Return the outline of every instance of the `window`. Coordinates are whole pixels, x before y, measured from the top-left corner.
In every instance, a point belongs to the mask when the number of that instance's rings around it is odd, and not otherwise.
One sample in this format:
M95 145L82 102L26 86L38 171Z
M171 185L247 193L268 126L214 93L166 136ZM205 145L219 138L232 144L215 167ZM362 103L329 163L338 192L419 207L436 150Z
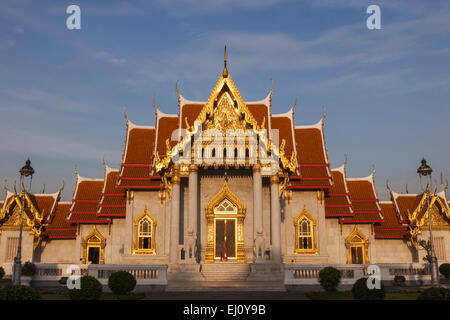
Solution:
M156 254L155 235L156 221L150 213L146 207L143 212L135 219L134 226L134 234L135 236L133 252L135 254Z
M444 237L433 237L433 242L435 253L436 256L438 260L446 260L445 254Z
M151 250L152 248L152 222L149 218L149 217L145 216L145 217L141 219L139 223L138 244L138 249L141 250Z
M369 242L367 237L359 231L356 225L355 225L354 229L351 234L347 238L345 243L347 250L347 264L365 264L369 263L368 260L368 246Z
M296 218L294 222L296 239L295 243L295 247L294 254L318 254L317 244L316 239L316 222L314 218L308 212L305 207L298 217Z
M312 242L313 238L311 228L311 223L308 219L304 217L299 223L298 226L298 234L299 240L298 238L299 248L300 250L307 249L312 249L313 247Z
M19 239L18 237L11 237L7 238L7 261L12 260L14 259L17 254Z

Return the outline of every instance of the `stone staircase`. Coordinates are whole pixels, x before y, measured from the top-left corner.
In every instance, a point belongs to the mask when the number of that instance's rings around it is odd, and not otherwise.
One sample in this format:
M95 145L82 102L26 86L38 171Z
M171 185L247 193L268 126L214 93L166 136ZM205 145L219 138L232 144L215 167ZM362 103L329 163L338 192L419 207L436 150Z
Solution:
M223 281L245 281L249 274L250 270L250 266L244 263L222 262L217 262L210 264L202 264L201 268L201 272L204 277L206 281L222 282Z

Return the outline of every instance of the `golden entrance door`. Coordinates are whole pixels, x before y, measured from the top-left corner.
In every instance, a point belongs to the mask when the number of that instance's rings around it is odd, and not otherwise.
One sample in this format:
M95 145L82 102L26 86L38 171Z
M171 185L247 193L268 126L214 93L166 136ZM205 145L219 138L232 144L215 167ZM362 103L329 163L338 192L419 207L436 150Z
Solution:
M215 259L225 260L232 259L236 258L236 219L215 219Z
M228 188L227 180L225 180L221 190L211 199L205 209L207 224L207 244L205 252L205 263L213 263L227 256L227 260L232 259L239 263L245 263L246 259L246 252L244 246L244 222L246 210L239 198Z

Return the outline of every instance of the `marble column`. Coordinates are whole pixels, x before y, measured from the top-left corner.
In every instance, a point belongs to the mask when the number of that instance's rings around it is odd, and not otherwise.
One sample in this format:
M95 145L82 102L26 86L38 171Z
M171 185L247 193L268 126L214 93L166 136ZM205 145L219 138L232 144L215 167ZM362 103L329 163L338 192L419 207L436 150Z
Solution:
M172 189L171 210L170 233L170 239L169 264L176 264L178 261L179 252L178 254L179 237L179 233L180 213L179 214L180 206L180 171L179 164L174 164L174 171L172 179Z
M277 175L273 175L270 180L271 202L271 224L272 244L271 259L273 263L281 263L281 215L280 210L279 187L279 179Z
M197 219L198 205L197 201L198 197L198 168L195 164L191 164L189 167L189 203L188 231L188 249L187 256L189 260L195 261L196 250L197 230Z
M262 186L261 165L257 164L253 166L253 206L254 210L253 215L253 222L254 226L253 231L254 247L255 257L256 261L260 261L264 259L265 250L264 243L263 215L262 200Z

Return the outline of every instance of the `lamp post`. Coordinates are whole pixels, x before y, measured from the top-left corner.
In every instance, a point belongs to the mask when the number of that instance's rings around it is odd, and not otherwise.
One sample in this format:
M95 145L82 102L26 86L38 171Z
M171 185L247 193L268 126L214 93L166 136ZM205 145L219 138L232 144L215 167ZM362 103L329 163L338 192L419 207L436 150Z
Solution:
M24 182L25 178L30 177L29 189L31 189L32 175L34 174L34 170L31 166L31 162L29 158L28 158L25 165L19 170L21 186L22 190L21 195L21 215L19 237L19 241L18 246L17 255L14 259L13 272L13 284L20 285L21 269L21 260L22 242L23 224L23 220L25 201L25 193L26 191Z
M425 191L427 194L427 205L428 219L430 239L431 255L431 260L430 264L431 270L431 285L438 285L439 283L438 264L434 248L432 232L431 218L430 203L430 190L432 189L431 185L432 181L431 177L432 169L429 165L428 166L424 157L421 162L421 166L416 170L420 177L426 177L427 181L427 186Z

